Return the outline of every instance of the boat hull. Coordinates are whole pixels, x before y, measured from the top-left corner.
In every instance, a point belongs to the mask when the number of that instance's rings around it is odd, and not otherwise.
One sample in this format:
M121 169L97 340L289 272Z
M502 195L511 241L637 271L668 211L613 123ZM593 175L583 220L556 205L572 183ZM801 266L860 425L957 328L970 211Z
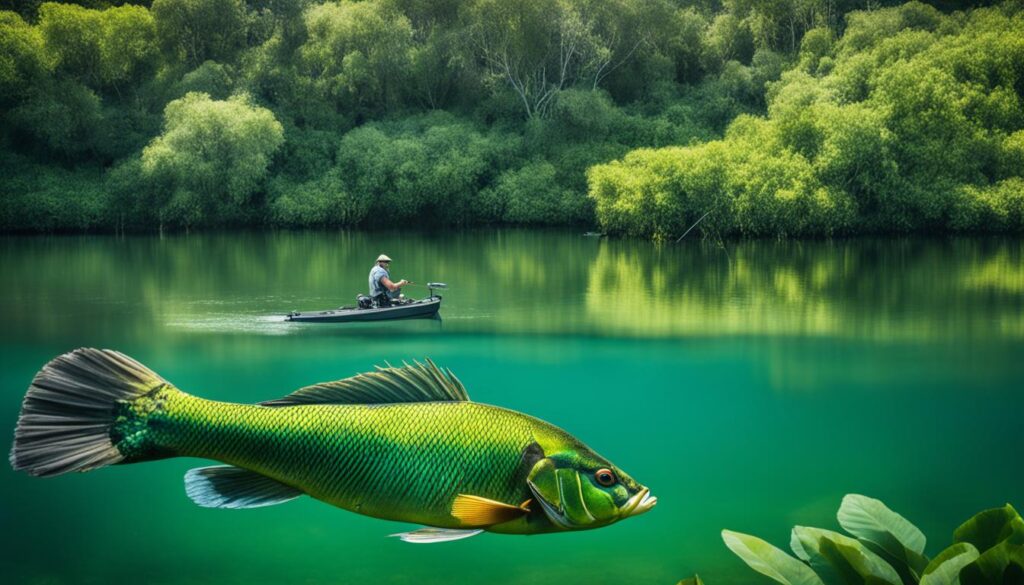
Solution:
M319 311L293 312L286 316L286 320L294 322L327 323L364 322L392 320L430 318L436 316L441 305L441 296L435 296L430 298L415 301L411 303L389 307L364 309L354 308L344 308Z

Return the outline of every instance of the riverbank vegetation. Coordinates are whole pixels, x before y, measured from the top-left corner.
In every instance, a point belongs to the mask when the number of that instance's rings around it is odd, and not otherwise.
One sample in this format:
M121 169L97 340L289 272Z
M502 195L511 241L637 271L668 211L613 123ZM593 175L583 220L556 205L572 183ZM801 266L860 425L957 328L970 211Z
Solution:
M1006 7L944 17L923 4L908 4L898 8L849 14L843 36L836 38L829 29L816 28L806 32L794 67L766 87L767 115L740 115L727 127L724 138L686 147L638 150L617 161L590 169L590 192L597 203L597 216L608 230L655 236L679 235L705 212L712 231L753 235L824 235L855 232L958 231L1018 231L1024 228L1024 118L1024 20L1019 13L1008 16Z
M4 171L0 221L2 231L143 231L228 226L571 225L599 225L606 231L656 237L676 236L707 213L697 232L718 235L821 235L871 232L1020 231L1024 225L1024 5L1018 1L909 3L818 0L751 2L744 0L340 0L171 0L59 3L16 0L0 13L0 165Z

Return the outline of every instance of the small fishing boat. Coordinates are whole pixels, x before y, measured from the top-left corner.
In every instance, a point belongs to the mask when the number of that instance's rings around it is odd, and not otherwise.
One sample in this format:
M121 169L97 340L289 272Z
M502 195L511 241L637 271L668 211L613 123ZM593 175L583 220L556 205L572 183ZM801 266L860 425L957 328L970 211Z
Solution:
M357 306L348 306L318 311L293 311L286 316L285 320L296 322L330 323L366 322L375 321L426 318L431 318L437 315L441 305L442 297L434 294L433 289L447 287L442 283L429 283L430 291L430 296L423 299L397 301L389 307Z

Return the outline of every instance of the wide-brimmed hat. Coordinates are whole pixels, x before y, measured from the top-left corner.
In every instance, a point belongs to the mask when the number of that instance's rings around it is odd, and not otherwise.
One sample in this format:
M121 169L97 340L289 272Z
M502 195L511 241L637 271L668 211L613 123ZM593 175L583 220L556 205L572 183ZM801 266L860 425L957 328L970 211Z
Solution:
M379 255L376 261L379 262L392 262L391 258L384 254L380 254L382 255Z

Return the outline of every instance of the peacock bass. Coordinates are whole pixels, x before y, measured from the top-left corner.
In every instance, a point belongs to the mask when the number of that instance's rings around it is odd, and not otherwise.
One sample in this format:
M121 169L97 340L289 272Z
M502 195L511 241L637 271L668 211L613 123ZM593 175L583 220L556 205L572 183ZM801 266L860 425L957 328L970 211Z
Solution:
M249 508L279 504L305 494L332 505L372 517L421 524L426 528L395 535L408 543L445 542L482 533L532 534L598 528L650 510L657 503L650 491L568 433L544 421L508 409L471 402L460 380L432 362L385 368L337 381L308 386L280 399L251 406L206 400L183 392L135 360L116 351L84 348L59 356L38 371L23 402L10 458L13 468L43 477L107 466L181 456L215 459L228 465L194 468L185 474L185 492L200 507Z

